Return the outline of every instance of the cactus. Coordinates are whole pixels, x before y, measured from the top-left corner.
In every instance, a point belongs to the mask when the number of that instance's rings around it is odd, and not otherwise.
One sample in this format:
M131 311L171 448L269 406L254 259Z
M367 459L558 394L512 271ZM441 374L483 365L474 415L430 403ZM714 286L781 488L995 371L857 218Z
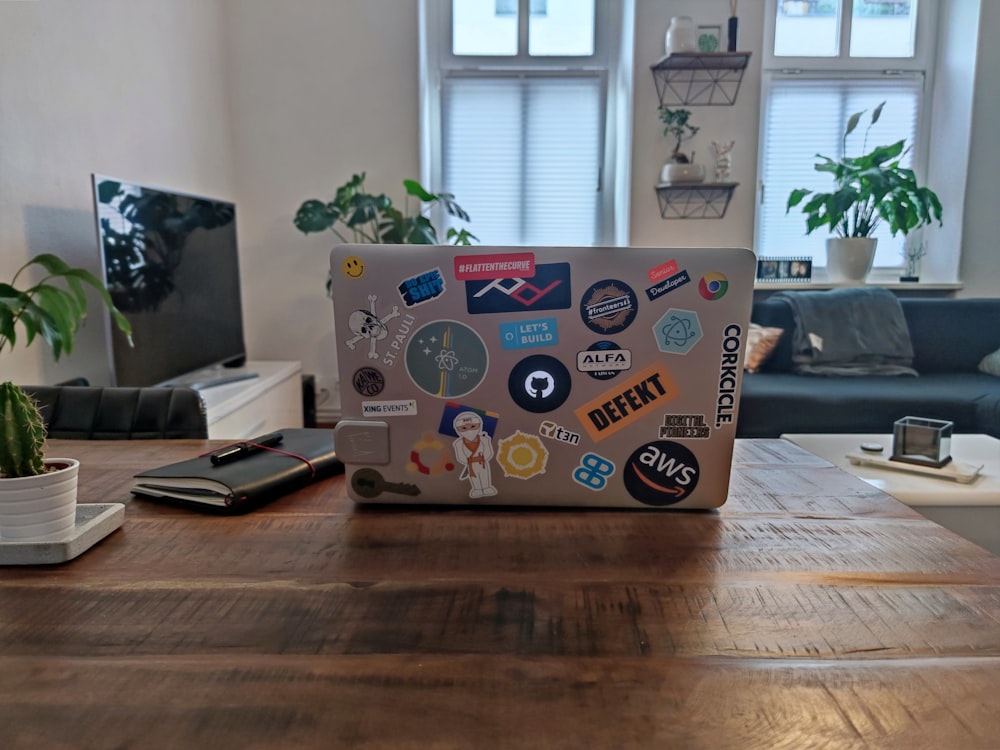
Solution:
M36 403L19 387L10 382L0 383L0 476L11 478L36 475L43 472L43 450L45 438L44 424Z

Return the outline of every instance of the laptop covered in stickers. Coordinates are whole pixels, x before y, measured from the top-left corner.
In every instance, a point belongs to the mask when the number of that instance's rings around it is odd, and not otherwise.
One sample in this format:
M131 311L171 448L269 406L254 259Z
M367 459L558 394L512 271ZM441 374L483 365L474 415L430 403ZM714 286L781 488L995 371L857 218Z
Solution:
M506 505L691 509L721 507L727 496L743 372L742 360L752 300L756 256L742 248L646 248L342 245L331 252L331 279L342 413L333 433L337 454L345 464L349 496L358 503Z

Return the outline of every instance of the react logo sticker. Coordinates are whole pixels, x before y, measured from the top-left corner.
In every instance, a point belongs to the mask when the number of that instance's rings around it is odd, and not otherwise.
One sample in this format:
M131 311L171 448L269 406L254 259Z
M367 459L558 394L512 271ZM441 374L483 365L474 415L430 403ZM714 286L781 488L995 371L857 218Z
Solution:
M567 368L556 358L546 355L532 355L517 363L511 371L508 381L508 387L511 397L518 406L533 413L541 413L551 411L562 405L569 396L571 388L571 377Z
M363 261L357 256L347 256L342 263L342 270L345 275L352 279L359 279L363 277L365 272L365 266Z
M653 326L653 331L659 350L666 353L681 354L687 354L702 337L702 331L697 314L692 311L670 308Z
M538 436L524 433L519 430L512 435L499 440L497 452L497 462L504 471L505 476L521 479L528 479L545 472L548 453Z
M638 300L634 291L626 283L612 279L606 279L590 286L583 294L580 305L580 311L583 321L591 330L604 335L619 333L627 328L635 319L638 308Z
M705 300L714 301L720 299L725 295L728 289L728 280L723 274L716 272L711 272L704 275L699 281L698 288L700 294Z
M465 395L479 386L486 374L488 367L488 352L484 342L475 330L458 321L440 320L426 324L414 332L406 347L405 360L407 372L414 383L426 393L441 398L450 398Z
M676 442L659 440L642 445L632 453L623 470L623 479L626 489L633 498L647 505L662 506L674 504L688 497L697 485L700 471L696 457L688 448Z

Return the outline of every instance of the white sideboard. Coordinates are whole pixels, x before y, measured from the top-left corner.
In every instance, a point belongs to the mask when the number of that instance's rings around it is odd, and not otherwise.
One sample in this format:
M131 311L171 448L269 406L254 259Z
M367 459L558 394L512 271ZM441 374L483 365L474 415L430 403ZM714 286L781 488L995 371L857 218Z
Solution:
M289 361L247 361L244 366L236 368L206 368L173 380L169 384L196 386L205 405L209 438L233 440L251 438L272 431L303 426L301 363ZM214 381L231 378L244 378L217 385L211 385Z

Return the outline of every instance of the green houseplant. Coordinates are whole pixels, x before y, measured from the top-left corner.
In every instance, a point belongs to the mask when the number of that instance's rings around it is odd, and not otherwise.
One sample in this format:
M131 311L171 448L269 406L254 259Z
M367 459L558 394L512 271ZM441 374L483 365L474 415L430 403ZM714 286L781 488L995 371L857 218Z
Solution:
M856 281L864 278L870 269L876 245L874 233L884 221L893 235L906 235L912 230L936 222L941 225L942 207L938 196L929 188L919 185L912 169L901 167L901 158L910 150L903 139L887 146L877 146L866 153L869 131L878 122L885 102L881 102L872 112L864 137L861 157L844 156L837 160L818 154L814 170L832 175L835 187L832 192L817 192L802 188L793 190L787 200L786 213L798 205L806 216L807 235L821 227L828 227L833 237L827 241L829 270L834 281ZM849 116L843 139L843 150L846 155L848 137L856 128L867 109Z
M392 200L384 194L368 193L365 184L366 173L357 174L337 189L333 199L326 202L316 199L307 200L300 205L293 220L296 227L305 234L331 230L341 243L368 244L438 244L437 232L427 214L434 205L439 204L451 215L468 222L470 217L459 205L451 193L431 193L415 180L403 180L406 197L402 211L392 204ZM470 245L476 238L466 229L448 228L447 239L449 244ZM329 292L329 278L326 286ZM416 205L411 205L411 197Z
M671 138L673 145L671 155L661 171L661 182L667 184L678 182L700 182L704 180L704 167L694 164L694 151L690 157L681 150L683 142L692 138L699 132L700 128L690 123L691 111L686 109L673 109L660 105L659 110L659 115L664 127L663 134Z
M132 332L129 323L114 305L108 292L100 280L84 269L73 268L54 254L39 254L19 268L10 282L0 282L0 356L17 344L19 330L23 332L23 343L26 348L39 338L48 343L56 360L72 351L75 336L87 311L86 286L94 289L109 309L118 328L128 335ZM46 470L43 454L45 432L43 420L31 398L18 386L9 381L0 384L0 480L42 475ZM43 277L36 283L21 281L35 269L42 269Z

